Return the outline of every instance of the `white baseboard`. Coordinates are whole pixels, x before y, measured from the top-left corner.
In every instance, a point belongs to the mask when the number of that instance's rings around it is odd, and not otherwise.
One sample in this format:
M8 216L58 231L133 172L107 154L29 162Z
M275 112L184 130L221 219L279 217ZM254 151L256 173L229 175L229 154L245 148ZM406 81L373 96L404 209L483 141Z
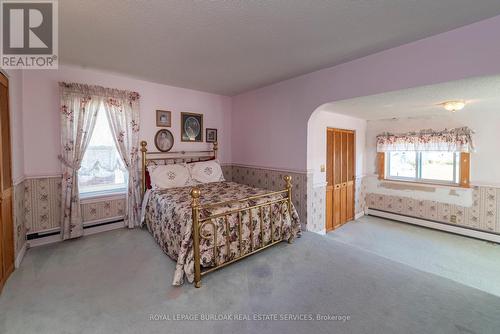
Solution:
M311 232L321 235L326 235L326 229L322 229L324 230L315 231L311 231Z
M17 255L15 261L15 267L16 269L19 268L22 261L26 252L27 247L27 243L26 241Z
M61 235L58 233L59 234L42 237L35 239L28 240L28 244L29 248L50 244L62 241Z
M431 221L423 219L415 218L401 215L373 209L368 209L368 214L371 215L390 219L430 228L444 231L487 241L491 241L496 243L500 243L500 235L475 230L457 226L441 223Z
M363 211L361 212L360 212L356 214L355 215L355 220L356 220L364 216L365 214L365 212Z

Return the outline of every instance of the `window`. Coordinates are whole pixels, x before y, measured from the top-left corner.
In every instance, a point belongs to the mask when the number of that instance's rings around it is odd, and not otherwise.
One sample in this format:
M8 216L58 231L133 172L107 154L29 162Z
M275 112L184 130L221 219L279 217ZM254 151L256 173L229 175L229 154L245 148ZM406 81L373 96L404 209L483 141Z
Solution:
M114 142L105 111L102 105L96 118L96 122L92 137L85 153L79 172L79 192L84 197L91 197L96 195L100 195L118 193L125 193L127 188L127 172Z
M386 174L386 178L391 179L407 181L411 181L433 183L441 183L457 185L460 183L460 153L436 151L393 151L387 153Z

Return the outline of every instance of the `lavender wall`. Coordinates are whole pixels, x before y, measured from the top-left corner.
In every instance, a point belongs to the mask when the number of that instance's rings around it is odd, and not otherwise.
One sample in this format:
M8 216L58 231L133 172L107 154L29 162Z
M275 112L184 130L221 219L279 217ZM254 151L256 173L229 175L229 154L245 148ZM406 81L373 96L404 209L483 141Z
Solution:
M497 38L500 30L500 15L493 18L448 32L378 53L367 57L305 75L242 94L233 98L232 117L232 158L234 163L246 165L301 171L305 171L307 167L307 123L312 112L319 106L327 102L362 96L476 76L495 74L500 73L500 44Z
M9 79L9 98L10 120L12 151L12 175L13 183L16 184L23 180L24 174L24 158L23 135L23 122L22 111L23 101L22 96L23 74L21 70L8 70L6 73Z
M220 161L225 162L231 162L231 143L230 136L231 114L231 101L228 97L148 82L101 71L91 70L70 66L60 66L59 70L31 70L23 72L23 89L24 171L26 176L31 177L53 176L60 174L60 163L57 158L60 148L59 92L57 81L75 82L101 85L107 87L137 91L141 96L141 127L140 138L148 141L150 149L156 150L153 143L153 139L157 130L155 116L155 109L172 110L172 130L175 140L173 150L203 150L209 148L211 144L203 143L181 143L180 138L180 112L192 112L204 114L204 127L217 128L220 145ZM19 140L15 140L14 146L20 145Z

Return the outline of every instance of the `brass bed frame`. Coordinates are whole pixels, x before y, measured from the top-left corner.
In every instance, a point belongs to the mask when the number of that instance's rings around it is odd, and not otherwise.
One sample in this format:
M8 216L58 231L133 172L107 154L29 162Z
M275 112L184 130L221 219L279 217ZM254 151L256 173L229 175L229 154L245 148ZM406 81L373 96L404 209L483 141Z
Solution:
M274 240L275 224L272 213L272 205L286 202L290 216L292 211L292 177L287 174L284 178L286 186L284 190L276 191L240 199L204 205L200 205L201 190L194 186L190 192L192 200L193 245L194 257L194 284L196 288L201 287L201 278L202 276L261 251L285 240L283 237L283 224L282 213L278 214L281 221L279 229L281 238ZM141 141L142 163L142 188L144 193L146 190L146 170L149 162L157 163L159 161L167 164L187 162L206 161L217 158L217 154L218 146L217 142L213 143L213 150L201 151L153 152L147 152L147 141ZM218 251L216 223L217 218L224 218L225 231L229 232L229 228L228 215L237 214L238 220L238 247L239 253L237 257L221 264L218 263ZM261 238L260 245L254 245L253 238L253 229L250 227L250 252L243 254L242 237L242 212L248 211L250 216L250 222L252 225L252 209L259 209ZM257 205L248 206L238 209L232 209L228 211L204 217L200 217L200 212L204 209L268 197L282 194L284 198L271 200L265 202ZM200 242L202 238L208 240L213 239L213 251L214 265L202 271L201 265ZM263 231L263 208L268 205L270 209L271 239L270 243L264 244ZM205 235L201 232L206 224L212 226L213 234ZM230 242L229 233L226 233L226 244L227 254L229 254ZM294 241L292 236L287 240L290 244Z

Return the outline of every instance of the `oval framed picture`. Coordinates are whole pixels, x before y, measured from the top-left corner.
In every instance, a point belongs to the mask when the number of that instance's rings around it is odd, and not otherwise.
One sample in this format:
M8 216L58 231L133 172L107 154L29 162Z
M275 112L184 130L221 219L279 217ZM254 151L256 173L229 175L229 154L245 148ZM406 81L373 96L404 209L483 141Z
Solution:
M161 152L166 152L170 151L174 144L174 138L172 134L169 130L165 129L161 129L156 133L154 142L157 149Z

